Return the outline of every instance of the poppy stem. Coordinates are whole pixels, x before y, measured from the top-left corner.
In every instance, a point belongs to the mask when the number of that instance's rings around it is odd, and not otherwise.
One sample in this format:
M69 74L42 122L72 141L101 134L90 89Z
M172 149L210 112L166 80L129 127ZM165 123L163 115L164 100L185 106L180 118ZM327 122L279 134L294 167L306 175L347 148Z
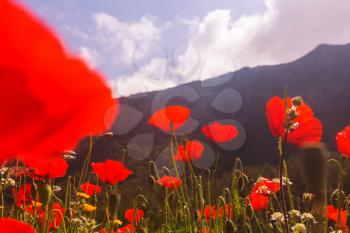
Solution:
M289 131L289 129L286 129L284 138L283 139L280 154L281 154L280 159L279 169L280 187L280 191L282 204L282 208L285 221L284 223L285 227L286 233L290 233L289 232L288 213L286 203L284 190L283 179L283 172L284 160L286 143ZM288 181L289 180L285 181L288 182Z

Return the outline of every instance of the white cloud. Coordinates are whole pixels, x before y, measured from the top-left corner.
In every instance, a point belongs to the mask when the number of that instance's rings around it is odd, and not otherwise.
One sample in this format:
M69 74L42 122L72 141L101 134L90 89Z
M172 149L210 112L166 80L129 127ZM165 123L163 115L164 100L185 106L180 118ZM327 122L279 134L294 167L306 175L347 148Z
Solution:
M146 92L163 89L176 86L177 83L170 78L166 75L168 73L167 68L167 61L164 59L154 58L147 64L137 69L133 74L129 75L122 75L115 79L109 82L112 89L116 96L126 96L131 94L135 94L141 92Z
M246 66L251 66L284 63L295 59L303 55L321 43L341 44L350 42L350 28L347 24L350 20L350 0L265 0L265 9L256 14L236 16L232 10L226 9L219 9L208 12L204 18L184 19L176 19L170 22L158 22L155 17L146 15L135 21L123 21L113 16L103 12L94 14L93 19L94 27L87 30L74 30L70 28L65 30L76 32L68 34L80 38L81 42L77 47L80 55L93 67L99 68L108 75L108 80L118 96L167 88L194 80L210 78Z
M79 56L86 62L88 63L91 68L96 68L96 67L98 64L98 56L97 52L91 49L82 46L82 47L79 48Z
M167 66L165 78L158 80L152 74L159 72L159 66L155 65L155 60L151 59L143 68L144 72L136 71L129 76L123 75L117 78L120 94L134 93L163 88L197 79L207 79L231 71L236 70L244 66L251 66L284 63L296 59L322 43L341 44L350 42L350 28L347 24L350 20L350 2L346 0L265 0L266 8L264 12L251 15L244 15L234 19L231 10L220 9L209 12L202 20L194 19L189 20L183 19L178 22L189 26L190 37L185 50L174 58L175 66L164 61L164 65ZM160 34L160 30L152 29ZM146 33L143 29L140 33Z
M208 13L202 21L197 24L197 30L189 40L187 52L182 55L180 65L185 66L195 59L192 50L198 50L203 60L204 64L202 68L195 78L206 79L245 66L251 66L281 63L291 61L303 55L321 43L326 43L337 44L350 42L350 28L347 26L350 19L350 2L347 0L339 0L335 1L329 0L265 0L266 10L262 13L251 15L244 15L236 20L232 19L231 11L227 10L216 10Z
M109 53L109 57L112 57L116 66L124 66L131 65L136 60L144 58L151 50L154 43L160 39L161 31L155 24L155 18L151 16L144 16L139 21L131 22L124 22L113 16L103 13L98 13L94 15L94 19L96 26L96 30L99 42L103 44L104 53Z

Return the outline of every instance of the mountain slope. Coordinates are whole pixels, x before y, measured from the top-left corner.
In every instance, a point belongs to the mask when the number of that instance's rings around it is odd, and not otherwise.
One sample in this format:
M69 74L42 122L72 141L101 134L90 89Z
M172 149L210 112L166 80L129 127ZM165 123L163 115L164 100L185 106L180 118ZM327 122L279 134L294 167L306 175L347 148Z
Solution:
M245 131L246 139L243 145L237 150L226 151L220 148L221 162L222 166L230 168L232 164L232 156L238 156L246 163L251 164L265 162L277 162L276 141L269 132L265 114L265 105L269 98L276 95L283 96L284 87L287 86L289 96L302 96L307 103L313 108L315 114L322 122L324 126L324 133L323 140L331 149L335 149L334 137L337 132L350 122L350 44L344 45L321 45L299 59L289 63L269 66L261 66L253 68L245 68L209 80L192 82L162 91L148 93L119 99L122 104L121 112L112 130L117 134L112 139L100 138L96 140L93 156L93 160L102 160L106 158L112 158L121 153L121 148L131 148L136 144L150 145L144 141L150 136L154 138L154 148L140 148L140 157L136 158L141 160L143 151L150 152L150 156L145 155L145 157L154 159L158 158L161 150L169 144L169 136L146 124L151 112L160 108L164 104L180 104L188 106L192 111L192 117L200 124L195 130L185 136L187 138L196 138L206 143L213 149L217 150L200 132L200 126L208 122L221 119L232 119L241 124ZM80 146L79 152L86 153L87 147L86 142ZM293 146L289 146L289 152L294 152ZM137 136L142 134L146 136L137 138ZM135 162L137 160L130 159L131 163ZM180 141L185 137L179 137Z

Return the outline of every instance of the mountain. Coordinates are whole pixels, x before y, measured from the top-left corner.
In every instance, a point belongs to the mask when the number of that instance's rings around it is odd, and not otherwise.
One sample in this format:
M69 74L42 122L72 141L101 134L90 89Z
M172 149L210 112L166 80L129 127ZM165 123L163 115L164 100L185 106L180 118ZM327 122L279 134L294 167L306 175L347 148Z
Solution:
M115 124L111 130L116 134L112 138L96 137L93 152L93 160L103 160L107 158L119 158L125 147L130 154L127 160L131 165L145 163L142 159L146 157L146 162L150 159L158 159L162 156L161 151L169 144L170 136L153 127L146 124L152 112L165 104L180 104L190 107L193 122L184 128L192 133L177 137L179 141L185 138L194 138L203 142L214 151L218 151L221 157L219 165L225 168L231 168L233 163L232 157L238 156L247 164L253 164L265 162L276 162L278 158L276 148L277 144L276 140L269 131L265 115L265 104L273 96L283 96L285 86L287 87L289 96L302 96L307 104L312 107L316 116L322 121L324 128L323 140L331 150L336 150L334 139L337 132L350 123L350 44L344 45L320 45L304 56L292 62L278 65L260 66L252 68L243 68L235 72L231 72L205 81L196 81L165 90L146 93L120 98L121 111ZM242 137L237 145L229 145L225 148L220 148L214 145L200 133L200 127L208 122L223 119L238 124ZM77 150L81 153L87 153L87 143L85 140ZM296 152L295 147L288 145L289 156ZM205 166L205 162L211 163L213 158L210 158L197 166ZM76 163L82 163L79 159Z

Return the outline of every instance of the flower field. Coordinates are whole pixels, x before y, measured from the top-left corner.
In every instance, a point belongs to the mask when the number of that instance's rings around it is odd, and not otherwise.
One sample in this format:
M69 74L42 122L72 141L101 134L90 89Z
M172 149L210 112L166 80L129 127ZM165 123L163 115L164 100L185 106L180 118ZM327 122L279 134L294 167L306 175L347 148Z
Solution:
M163 132L172 147L168 156L172 166L159 168L156 161L148 161L148 183L137 183L140 188L135 195L130 197L124 186L136 171L126 165L124 156L119 160L108 159L100 162L92 162L91 155L96 138L114 136L109 130L118 115L119 104L103 80L102 75L92 70L83 62L66 51L57 37L51 31L24 8L8 0L2 0L0 4L0 15L4 18L0 22L0 78L2 82L0 103L3 108L0 117L0 196L0 233L90 232L109 233L163 232L184 233L240 233L274 233L349 232L348 221L350 202L346 187L348 166L350 155L350 126L345 125L343 130L334 135L338 152L332 155L322 142L323 128L322 122L315 116L312 109L302 97L288 97L287 89L283 97L272 96L265 106L266 120L271 135L276 141L276 154L281 162L273 167L275 176L265 177L261 174L251 176L238 157L234 159L232 169L226 177L220 177L217 164L204 171L199 171L192 163L201 158L206 149L198 139L178 137L176 132L184 126L191 116L191 109L185 106L170 105L153 112L146 126ZM236 140L240 132L234 125L216 121L204 124L200 130L201 134L216 145ZM285 158L288 146L298 148L302 155L302 163L298 168L304 172L301 178L308 184L304 188L296 187L295 171ZM73 176L69 171L69 162L78 156L84 156L82 169ZM78 154L74 151L80 141L88 137L90 149L87 155ZM23 38L31 42L30 46L23 42ZM183 164L184 169L180 171L178 164ZM218 153L216 160L221 160Z

